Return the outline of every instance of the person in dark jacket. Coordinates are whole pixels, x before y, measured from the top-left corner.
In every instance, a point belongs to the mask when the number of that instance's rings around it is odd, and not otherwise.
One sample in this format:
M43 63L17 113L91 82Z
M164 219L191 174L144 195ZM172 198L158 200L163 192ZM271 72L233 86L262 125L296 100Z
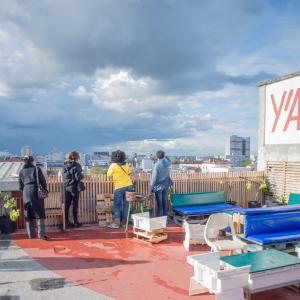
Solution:
M79 184L84 177L81 166L78 161L80 160L79 152L72 151L67 154L62 174L64 186L65 202L65 211L66 227L70 228L73 227L80 227L82 224L78 220L78 207L79 197L80 191ZM73 218L74 224L70 222L69 217L69 212L71 204L73 205Z
M40 186L45 190L47 190L47 186L45 178L40 168L34 165L34 160L32 156L26 156L24 159L25 164L20 172L19 177L19 185L20 189L23 193L24 215L25 215L26 227L27 233L29 238L35 238L36 236L34 220L37 220L38 233L38 237L42 239L47 240L48 238L45 232L45 217L44 200L38 198L37 175L39 182Z

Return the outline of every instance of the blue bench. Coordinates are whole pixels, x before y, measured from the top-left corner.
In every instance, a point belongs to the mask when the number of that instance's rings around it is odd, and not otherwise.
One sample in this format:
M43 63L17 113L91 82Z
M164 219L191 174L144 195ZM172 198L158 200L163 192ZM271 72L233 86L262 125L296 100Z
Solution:
M213 213L228 211L234 211L240 207L226 203L224 191L219 191L217 192L199 192L195 193L173 194L170 195L171 207L174 213L185 219L189 217L196 216L200 216L209 215Z
M288 211L277 213L251 214L245 215L244 230L244 235L246 239L262 246L291 242L300 240L300 209L292 211Z
M288 205L293 205L298 204L299 206L300 202L300 194L295 193L291 193L289 194Z

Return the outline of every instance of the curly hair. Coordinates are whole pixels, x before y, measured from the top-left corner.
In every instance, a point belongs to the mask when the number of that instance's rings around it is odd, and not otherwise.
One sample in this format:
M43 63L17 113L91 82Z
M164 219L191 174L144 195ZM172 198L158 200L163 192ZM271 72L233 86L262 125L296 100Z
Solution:
M76 151L70 151L72 152L68 152L65 158L66 161L78 161L80 160L80 156L78 152Z
M111 161L114 163L125 163L126 157L126 156L125 152L121 151L122 150L118 150L113 152L112 151L111 157Z

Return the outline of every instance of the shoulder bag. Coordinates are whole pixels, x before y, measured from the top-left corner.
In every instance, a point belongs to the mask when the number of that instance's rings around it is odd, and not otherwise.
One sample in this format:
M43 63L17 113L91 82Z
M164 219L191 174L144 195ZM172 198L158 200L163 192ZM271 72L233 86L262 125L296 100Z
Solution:
M40 185L39 178L38 169L36 165L35 167L36 173L37 187L38 199L42 200L48 197L49 192Z

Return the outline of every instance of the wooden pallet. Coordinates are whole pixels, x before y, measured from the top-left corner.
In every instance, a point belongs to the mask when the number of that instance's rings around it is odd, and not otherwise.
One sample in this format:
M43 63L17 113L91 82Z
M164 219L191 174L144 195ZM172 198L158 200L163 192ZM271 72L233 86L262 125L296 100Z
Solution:
M140 239L150 243L158 243L162 241L167 239L168 237L164 230L165 229L161 229L152 231L147 231L137 227L134 227L133 229L133 233L135 234L137 239Z

